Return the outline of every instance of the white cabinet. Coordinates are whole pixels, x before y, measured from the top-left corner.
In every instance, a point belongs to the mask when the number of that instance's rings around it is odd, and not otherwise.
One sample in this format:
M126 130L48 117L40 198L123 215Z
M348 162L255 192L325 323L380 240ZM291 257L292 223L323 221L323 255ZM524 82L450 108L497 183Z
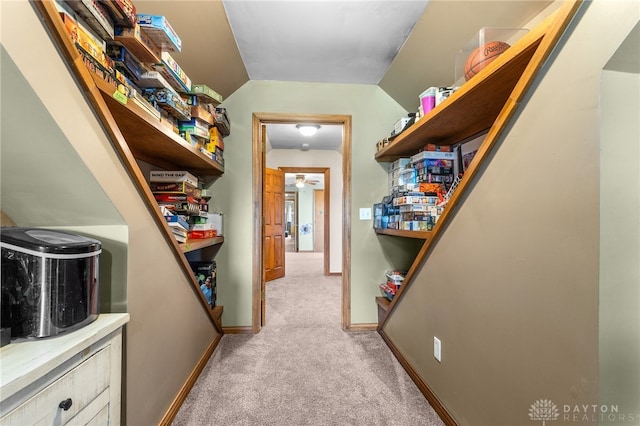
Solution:
M76 331L45 339L24 341L10 344L0 349L0 425L12 426L17 425L116 425L120 424L122 345L122 328L129 318L129 314L101 314L96 321Z

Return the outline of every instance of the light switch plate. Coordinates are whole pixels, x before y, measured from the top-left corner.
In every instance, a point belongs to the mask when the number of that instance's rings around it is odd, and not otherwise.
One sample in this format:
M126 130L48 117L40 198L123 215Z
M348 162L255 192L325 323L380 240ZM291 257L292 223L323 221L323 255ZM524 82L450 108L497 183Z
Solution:
M371 208L360 208L359 211L359 219L362 220L371 220Z
M439 362L441 362L442 358L441 347L441 342L438 338L434 336L434 355L435 359Z

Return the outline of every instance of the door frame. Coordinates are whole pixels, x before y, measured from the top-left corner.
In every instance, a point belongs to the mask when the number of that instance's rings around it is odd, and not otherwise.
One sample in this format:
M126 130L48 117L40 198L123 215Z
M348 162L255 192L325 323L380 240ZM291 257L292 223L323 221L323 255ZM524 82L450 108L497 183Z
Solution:
M278 167L278 170L282 171L286 174L291 173L299 174L308 173L324 174L324 190L325 190L323 199L324 209L324 245L323 252L324 260L323 273L326 277L330 275L330 231L330 169L326 167L282 167Z
M287 197L286 199L287 194L292 194L293 196L293 200L291 200L293 203L293 210L294 218L293 223L297 226L299 221L298 216L297 210L298 206L298 192L286 191L286 187L285 189L285 204L287 200ZM298 252L297 231L295 234L295 238L293 238L294 242L294 252Z
M263 204L262 200L266 150L265 141L261 136L261 127L266 124L290 124L303 123L342 125L343 130L342 151L342 270L341 326L343 330L349 329L351 321L350 280L351 259L350 255L351 239L351 185L352 117L348 115L320 114L273 113L252 113L252 132L253 136L252 151L252 184L253 212L262 212ZM253 244L252 275L253 279L252 298L252 333L258 333L261 329L262 308L261 303L261 290L264 279L263 250L263 219L261 214L254 214L253 229Z

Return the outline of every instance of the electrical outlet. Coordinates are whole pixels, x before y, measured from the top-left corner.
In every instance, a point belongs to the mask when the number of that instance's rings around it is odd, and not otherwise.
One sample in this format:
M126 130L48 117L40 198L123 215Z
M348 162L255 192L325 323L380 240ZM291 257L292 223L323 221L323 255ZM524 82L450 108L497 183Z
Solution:
M441 345L441 341L436 337L434 335L434 356L437 361L440 362L442 361Z
M359 211L359 219L362 220L371 220L371 208L360 208Z

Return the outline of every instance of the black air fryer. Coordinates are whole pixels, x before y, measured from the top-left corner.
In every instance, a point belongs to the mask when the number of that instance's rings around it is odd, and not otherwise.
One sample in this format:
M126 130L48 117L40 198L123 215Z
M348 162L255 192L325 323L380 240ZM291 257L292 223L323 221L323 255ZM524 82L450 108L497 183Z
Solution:
M99 256L101 252L101 243L93 239L63 231L35 228L5 227L0 229L1 265L1 328L11 328L11 339L47 337L81 328L96 319L99 313Z

